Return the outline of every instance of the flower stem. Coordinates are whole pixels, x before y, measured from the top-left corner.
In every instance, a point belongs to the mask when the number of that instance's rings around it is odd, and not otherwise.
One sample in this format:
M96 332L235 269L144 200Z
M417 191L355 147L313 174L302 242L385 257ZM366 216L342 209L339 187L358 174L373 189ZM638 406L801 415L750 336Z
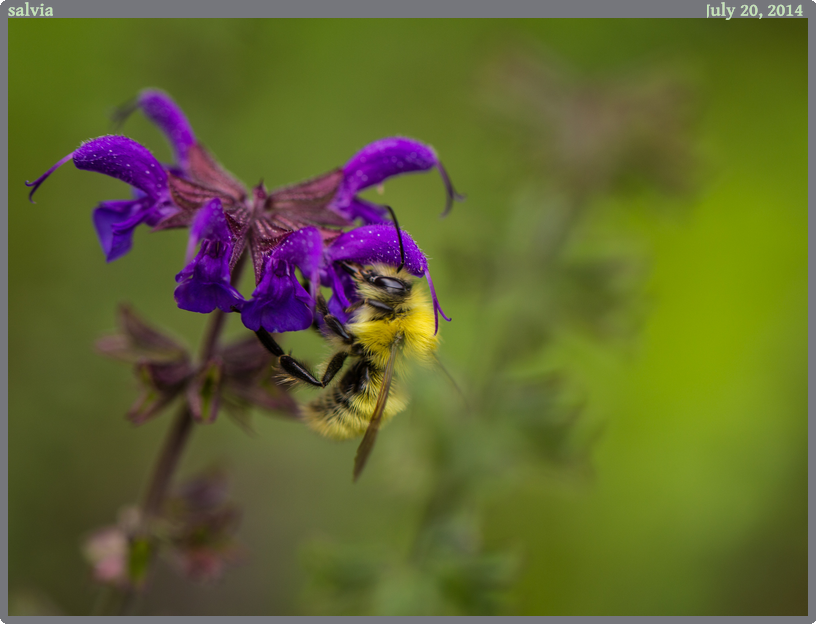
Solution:
M160 511L172 477L193 427L193 421L189 407L185 402L178 414L169 432L158 460L154 469L143 507L145 518L147 522ZM214 354L221 334L225 324L226 314L219 309L211 315L210 321L202 343L199 358L203 366ZM247 256L246 252L241 255L233 271L231 282L234 287L238 284Z
M165 497L171 478L177 466L186 443L192 430L193 420L186 402L179 411L166 439L153 473L143 507L146 521L157 514Z
M143 507L145 518L148 522L160 509L170 483L192 429L193 421L186 401L177 415L165 441L163 449L155 466ZM225 321L226 315L220 310L216 310L212 316L202 346L200 357L202 363L206 362L213 355Z
M180 410L168 434L153 473L143 507L146 521L157 514L160 510L171 480L193 427L193 420L186 401ZM216 310L211 317L202 345L200 356L200 360L203 364L208 361L214 353L221 333L225 323L226 315L222 310Z
M188 405L185 401L178 413L166 437L161 451L152 473L143 504L143 529L149 537L151 523L160 513L174 474L193 429L194 422ZM217 309L211 316L200 347L199 362L203 367L215 354L226 320L226 313ZM119 614L124 615L132 609L135 596L133 589L126 589L120 597ZM248 255L244 252L233 270L231 282L233 286L237 285ZM150 538L153 543L152 554L156 552L154 539Z

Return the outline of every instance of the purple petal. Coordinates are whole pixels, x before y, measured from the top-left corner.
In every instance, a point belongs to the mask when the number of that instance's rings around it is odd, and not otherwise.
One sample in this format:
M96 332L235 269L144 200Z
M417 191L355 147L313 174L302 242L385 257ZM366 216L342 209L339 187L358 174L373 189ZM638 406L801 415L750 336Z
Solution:
M143 200L126 200L102 202L93 212L93 221L102 248L108 263L126 254L131 249L133 229L146 219L150 202L149 197L147 203Z
M121 180L139 189L156 202L167 193L167 175L161 165L145 147L127 137L111 135L97 138L84 144L73 153L74 164L79 169L99 172Z
M256 288L250 301L246 303L242 311L242 321L249 329L256 331L261 327L274 333L307 329L313 322L314 297L319 286L319 274L323 258L323 247L321 233L314 227L308 227L289 234L268 256L262 277ZM313 293L308 293L298 281L294 272L297 267L309 280Z
M202 239L209 239L228 243L232 243L232 235L223 212L223 208L220 199L216 198L211 200L199 210L191 224L186 257L186 262L190 262L196 247Z
M257 332L261 327L270 332L277 333L307 329L313 323L313 299L303 288L296 278L293 269L285 263L281 263L275 267L268 267L251 300L245 304L242 313L242 321L247 328Z
M145 116L158 126L166 136L173 148L177 164L182 168L186 168L188 161L188 154L191 147L197 142L192 129L186 117L182 111L169 95L159 90L145 90L140 93L137 104L142 110Z
M208 314L217 308L225 312L231 312L233 308L242 309L245 300L231 284L229 264L233 248L232 238L223 211L220 200L216 198L212 200L199 211L191 227L191 240L201 243L197 256L175 277L178 284L174 294L178 306L182 309Z
M222 282L208 281L211 277L206 268L197 265L193 271L186 275L180 273L177 277L177 282L182 281L174 292L174 297L180 309L206 314L218 309L227 312L232 312L234 307L240 310L244 304L244 300L238 291L228 284Z
M327 251L330 262L349 261L364 265L380 263L396 267L400 265L400 249L396 229L392 224L362 226L345 233L338 237L330 246ZM417 277L424 275L427 268L427 259L414 241L406 232L402 230L402 239L405 255L405 261L404 268Z
M352 221L360 219L364 225L385 223L389 222L387 210L382 206L355 197L345 206L336 206L337 210L343 214L346 218Z
M432 168L438 169L445 185L447 195L446 206L443 216L448 213L454 200L461 201L465 198L455 191L446 172L433 148L417 141L401 137L392 137L377 141L365 147L354 156L343 168L344 178L332 206L340 212L344 212L350 208L355 200L355 195L362 190L378 184L391 177L401 174L428 170Z
M331 286L333 294L328 303L329 312L343 323L348 322L350 315L345 311L348 306L359 298L356 293L356 288L353 280L345 271L339 270L334 270L333 268L328 271L331 276L328 281L328 285Z
M318 275L323 259L323 239L316 227L307 227L292 233L270 253L270 262L276 264L286 262L291 266L299 268L303 274L317 287Z
M433 148L413 140L399 137L393 137L379 140L363 148L343 167L344 177L343 189L353 195L364 189L380 183L391 176L417 171L425 171L435 166L438 160Z

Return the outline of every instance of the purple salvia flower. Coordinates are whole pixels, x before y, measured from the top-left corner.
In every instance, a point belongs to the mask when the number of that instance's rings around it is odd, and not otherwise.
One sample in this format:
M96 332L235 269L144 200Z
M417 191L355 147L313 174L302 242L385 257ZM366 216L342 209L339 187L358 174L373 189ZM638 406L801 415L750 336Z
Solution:
M228 313L234 308L240 309L244 303L243 297L230 283L230 261L234 245L233 239L219 199L215 198L202 208L197 214L191 226L190 240L200 242L200 248L196 257L175 277L178 284L174 294L178 306L182 309L202 313L208 313L218 309Z
M262 327L272 333L301 330L310 327L314 319L315 292L319 282L319 271L323 253L323 240L317 229L312 226L292 233L269 254L264 274L253 294L252 300L245 305L242 311L242 320L245 326L254 331L258 331ZM307 292L299 282L294 271L296 266L309 280L313 293Z
M71 159L78 169L100 172L126 182L137 190L135 199L103 202L94 210L93 219L101 245L109 262L127 253L131 246L133 229L140 224L155 225L164 218L178 211L170 199L167 174L160 164L147 149L128 137L111 135L89 141L57 163L42 176L26 186L33 187L29 196L32 201L33 195L42 183L60 166Z
M375 262L399 265L399 244L394 227L386 224L386 208L359 198L358 193L395 175L438 169L447 190L446 215L454 200L461 200L432 147L401 137L386 138L364 147L342 167L304 182L268 192L261 183L249 193L243 184L221 167L197 139L184 113L169 96L158 90L145 90L117 115L121 120L138 108L164 132L174 151L175 164L162 166L145 147L124 136L105 136L85 143L33 182L31 194L60 166L71 159L77 168L108 174L129 184L135 189L134 199L102 202L94 211L93 220L108 262L130 251L133 229L142 222L158 230L181 227L192 228L185 267L177 276L176 300L180 308L200 312L243 310L242 319L249 329L264 328L272 332L293 331L307 327L313 322L314 299L319 282L335 290L329 306L342 318L350 299L356 297L349 277L333 266L343 259L366 264ZM231 284L231 273L247 248L253 262L257 287L248 303ZM424 255L406 234L406 270L428 278L436 313L447 319L439 305ZM296 268L309 280L312 293L307 292L296 278ZM343 234L357 219L365 226ZM200 243L198 255L191 257Z

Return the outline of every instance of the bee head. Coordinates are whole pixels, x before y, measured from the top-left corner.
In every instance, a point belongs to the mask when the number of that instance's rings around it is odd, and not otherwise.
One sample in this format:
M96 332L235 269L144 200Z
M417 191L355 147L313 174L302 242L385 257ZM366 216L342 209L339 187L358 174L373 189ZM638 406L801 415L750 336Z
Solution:
M391 295L404 295L410 292L412 283L396 277L372 273L368 280L374 287L384 291Z
M374 289L384 294L399 298L406 296L412 291L413 280L407 272L387 265L378 265L368 268L349 262L343 262L339 264L360 286L364 285Z

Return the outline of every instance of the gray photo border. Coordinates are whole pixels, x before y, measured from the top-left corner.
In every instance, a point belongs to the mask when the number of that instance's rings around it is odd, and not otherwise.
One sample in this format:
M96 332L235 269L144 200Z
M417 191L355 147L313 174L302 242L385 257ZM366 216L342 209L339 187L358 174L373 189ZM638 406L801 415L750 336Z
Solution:
M632 0L581 0L549 2L542 0L414 0L405 3L392 0L232 0L228 2L181 0L142 0L138 3L106 0L47 0L38 4L51 6L55 18L214 18L219 19L242 18L407 18L670 18L706 18L706 12L711 3L699 2ZM0 344L3 374L0 383L5 400L2 405L3 428L2 433L8 454L8 252L2 255L2 277L4 284ZM4 187L9 191L8 166L8 20L15 19L50 19L31 15L27 17L9 17L4 27L5 120L2 130L4 166L2 172ZM814 116L812 77L816 60L810 28L808 26L808 113ZM2 550L8 563L8 462L2 467L6 477L3 485L5 514ZM8 202L6 200L2 230L5 249L9 249ZM8 565L4 569L5 581L2 589L8 611ZM815 386L816 373L808 371L808 388ZM26 2L11 0L7 7L26 7ZM812 126L808 128L808 153L813 138L814 130ZM812 183L814 165L811 159L808 168L808 180ZM813 596L811 579L808 586L808 598ZM813 570L809 556L808 569L812 580ZM812 340L808 338L808 352L812 350ZM808 212L812 198L808 191ZM812 409L808 397L808 415ZM812 511L809 496L808 511Z

